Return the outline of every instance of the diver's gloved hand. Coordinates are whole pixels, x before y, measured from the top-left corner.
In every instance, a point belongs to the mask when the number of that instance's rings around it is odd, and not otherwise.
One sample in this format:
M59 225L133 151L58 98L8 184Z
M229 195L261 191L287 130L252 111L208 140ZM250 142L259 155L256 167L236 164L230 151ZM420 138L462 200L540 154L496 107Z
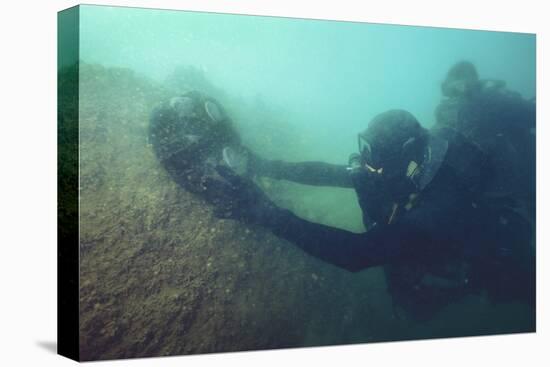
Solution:
M277 220L282 214L284 210L277 207L261 189L249 178L236 174L230 167L223 165L218 165L216 170L220 176L224 178L225 182L223 188L223 197L214 204L215 209L214 214L219 218L241 220L250 223L262 225L267 225Z
M260 171L262 159L253 152L253 151L243 145L235 147L225 147L222 151L222 155L224 163L231 168L233 172L241 176L252 177Z

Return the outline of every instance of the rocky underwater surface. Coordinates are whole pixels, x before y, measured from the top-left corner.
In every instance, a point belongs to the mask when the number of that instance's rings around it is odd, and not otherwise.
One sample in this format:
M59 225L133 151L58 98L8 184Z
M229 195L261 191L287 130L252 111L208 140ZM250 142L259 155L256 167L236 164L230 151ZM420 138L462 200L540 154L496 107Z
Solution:
M518 329L517 320L508 325L502 323L501 315L509 314L514 305L491 306L482 298L472 298L451 307L429 323L421 324L395 316L382 271L378 268L353 274L326 264L305 254L291 244L279 239L264 229L214 217L212 210L201 198L180 188L161 167L147 141L146 135L150 111L160 102L174 95L173 87L149 80L129 70L82 63L80 67L80 213L80 339L82 360L106 359L279 348L498 332ZM466 309L469 320L458 320L455 316ZM75 78L69 70L62 77Z

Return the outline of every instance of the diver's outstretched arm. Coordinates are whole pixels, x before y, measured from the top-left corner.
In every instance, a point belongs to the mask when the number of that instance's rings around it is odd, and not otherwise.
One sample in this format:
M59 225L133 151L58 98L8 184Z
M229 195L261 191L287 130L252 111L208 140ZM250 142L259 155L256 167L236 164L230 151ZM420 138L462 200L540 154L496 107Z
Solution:
M251 163L251 167L252 173L256 175L291 181L303 184L318 186L326 186L352 188L353 186L352 181L346 165L338 165L321 162L301 162L295 163L276 160L266 160L255 156Z
M432 223L417 216L424 211L409 211L397 224L376 226L367 232L359 234L320 224L310 222L297 216L288 210L277 207L252 180L236 175L229 167L219 166L216 171L227 180L220 188L208 187L213 193L217 193L220 200L211 202L215 205L215 215L221 218L231 218L262 226L272 231L275 235L291 242L307 253L324 261L353 272L372 267L425 255L426 246L431 242L426 234L432 232L425 226L418 223ZM211 185L220 184L214 181Z
M307 253L322 260L352 272L356 272L368 268L408 259L417 256L422 256L423 249L431 242L427 233L405 223L388 226L376 226L367 232L359 234L308 221L300 218L287 210L277 208L270 217L259 224L271 229L274 234L293 243Z

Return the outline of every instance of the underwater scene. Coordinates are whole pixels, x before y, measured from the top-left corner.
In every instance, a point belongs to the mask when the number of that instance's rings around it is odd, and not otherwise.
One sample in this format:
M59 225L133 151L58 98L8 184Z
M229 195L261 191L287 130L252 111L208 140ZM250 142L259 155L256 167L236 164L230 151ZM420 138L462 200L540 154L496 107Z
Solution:
M319 346L535 331L535 196L536 36L528 34L116 7L79 6L79 63L59 67L60 87L78 84L79 96L59 93L60 119L78 124L80 281L79 285L80 355L82 360L108 359ZM78 98L78 111L62 108Z

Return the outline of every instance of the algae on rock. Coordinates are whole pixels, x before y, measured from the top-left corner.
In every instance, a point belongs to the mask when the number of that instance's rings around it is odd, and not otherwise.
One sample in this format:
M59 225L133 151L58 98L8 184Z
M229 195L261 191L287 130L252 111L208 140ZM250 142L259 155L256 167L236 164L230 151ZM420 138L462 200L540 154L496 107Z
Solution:
M248 350L346 342L351 331L342 329L342 309L351 307L356 314L366 307L353 306L352 295L347 285L353 283L351 275L313 259L263 229L213 217L211 208L198 197L178 187L158 163L146 139L149 114L155 105L174 94L162 85L136 75L131 70L82 64L80 71L80 242L81 249L80 312L81 355L83 360ZM375 293L387 303L385 288ZM311 336L311 327L315 330L326 337Z

